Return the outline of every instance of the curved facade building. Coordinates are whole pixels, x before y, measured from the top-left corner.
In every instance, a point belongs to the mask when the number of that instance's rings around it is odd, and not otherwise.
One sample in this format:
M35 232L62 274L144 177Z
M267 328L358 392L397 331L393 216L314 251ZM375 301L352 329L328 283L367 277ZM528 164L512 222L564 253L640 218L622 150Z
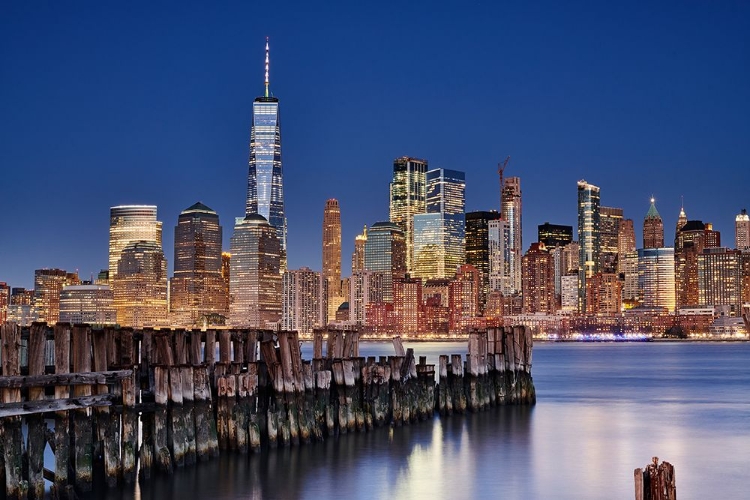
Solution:
M160 326L167 326L167 263L160 245L150 241L136 241L126 246L122 251L117 264L117 271L113 281L114 305L117 312L117 322L122 326L137 328Z
M162 222L157 221L157 207L153 205L122 205L110 208L109 251L109 280L113 279L117 272L118 261L124 248L131 243L139 241L150 241L162 248Z

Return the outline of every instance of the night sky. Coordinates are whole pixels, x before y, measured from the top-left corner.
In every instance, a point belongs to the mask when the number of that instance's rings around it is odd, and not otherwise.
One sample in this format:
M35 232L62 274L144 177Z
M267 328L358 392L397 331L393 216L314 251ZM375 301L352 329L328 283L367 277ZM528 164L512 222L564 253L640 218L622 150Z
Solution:
M227 250L235 217L244 215L252 100L263 93L264 37L271 37L271 92L280 99L283 162L290 268L321 268L321 224L326 198L338 198L342 210L344 275L349 275L354 236L366 225L388 218L388 188L395 156L425 157L431 166L465 171L467 211L499 208L497 162L512 156L505 175L522 177L524 251L536 238L536 226L546 221L576 226L576 182L582 178L601 187L602 205L620 207L636 222L637 241L652 194L664 219L667 243L671 241L682 195L688 217L714 223L725 245L734 244L734 216L750 204L750 1L717 2L547 2L407 2L181 2L156 5L146 2L4 2L0 5L0 165L3 209L0 213L0 281L32 288L34 268L52 267L79 271L83 280L107 266L109 207L120 204L155 204L164 227L164 251L172 269L174 228L180 211L200 200L217 211L224 228L224 245Z

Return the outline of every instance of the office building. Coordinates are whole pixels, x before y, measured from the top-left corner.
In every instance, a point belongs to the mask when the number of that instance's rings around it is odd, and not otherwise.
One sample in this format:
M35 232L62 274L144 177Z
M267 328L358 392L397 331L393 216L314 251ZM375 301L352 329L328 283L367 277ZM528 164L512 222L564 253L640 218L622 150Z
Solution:
M250 133L248 183L245 215L260 214L276 231L280 247L280 272L286 271L287 227L284 204L279 105L279 99L271 94L269 88L269 44L267 38L265 50L265 95L255 98L253 103L252 124Z
M578 189L578 209L579 273L578 291L579 295L578 312L586 312L586 280L598 272L600 264L600 188L582 180L577 183Z
M643 226L643 249L658 248L664 248L664 229L662 219L655 206L655 199L651 197L651 205L644 219Z
M288 270L284 273L282 281L282 314L281 329L289 331L296 331L303 335L311 335L314 328L323 328L328 324L327 289L328 282L323 279L322 274L313 271L306 267L296 270Z
M233 327L246 328L276 328L282 316L282 277L280 273L282 249L277 230L260 214L250 214L242 219L237 219L231 241L229 322Z
M522 259L522 296L524 313L540 313L553 314L555 310L554 260L543 243L533 243Z
M406 272L412 272L413 238L414 234L413 227L414 215L425 213L426 209L426 183L427 161L415 158L403 156L394 160L392 181L390 185L390 199L389 220L400 227L404 234L406 245Z
M600 211L600 272L605 273L613 273L617 272L617 259L619 252L619 239L620 227L623 220L623 212L622 208L607 207L601 206Z
M674 248L650 248L638 249L638 268L641 305L647 308L665 308L669 313L674 312L676 304L675 287Z
M516 293L513 284L513 279L510 267L511 256L510 235L510 226L506 220L500 218L489 222L488 227L489 251L489 286L490 292L495 291L499 292L504 296L510 296Z
M160 249L162 245L162 222L157 221L157 207L153 205L121 205L110 208L109 249L109 277L110 282L115 279L118 265L123 249L130 244L139 241L149 241L155 243Z
M701 221L688 220L681 228L677 235L675 245L675 268L676 300L679 307L695 306L699 304L698 257L707 248L721 247L721 240L719 231L714 231L711 224L705 224Z
M622 295L621 297L622 284L615 273L600 273L596 274L587 281L587 314L593 315L612 316L619 314L622 306Z
M746 209L742 209L735 219L735 248L739 250L750 250L750 217L748 214Z
M161 326L166 326L167 320L167 263L160 245L153 241L136 241L127 245L120 254L114 280L112 279L113 301L117 314L117 323L122 326L137 328Z
M508 236L508 241L509 245L508 252L508 269L511 281L510 285L512 294L517 294L521 293L521 259L523 254L522 237L522 198L520 177L509 177L504 180L504 184L501 195L501 218L507 222L509 231Z
M545 222L544 224L538 225L538 242L543 243L547 249L565 246L573 241L573 226L552 224Z
M477 326L477 319L479 316L479 298L480 278L478 270L472 266L464 264L458 268L455 278L450 282L448 291L449 303L449 331L453 334L462 334L467 332L471 328Z
M618 261L617 272L622 274L624 266L623 266L621 261L623 256L627 254L632 254L636 252L636 241L634 229L634 223L632 219L624 219L620 221L620 225L618 233Z
M342 240L341 233L341 217L339 204L336 199L328 199L323 212L322 241L322 277L327 283L327 302L328 306L327 317L333 320L340 305L348 299L345 292L342 288L341 276L342 272L341 255Z
M64 270L58 269L40 269L35 271L34 276L34 306L38 315L38 321L45 322L51 325L59 321L60 309L60 295L64 286L81 284L77 273L70 273Z
M367 226L365 225L361 234L358 234L355 238L354 250L352 256L352 273L365 270L365 246L367 239Z
M495 220L499 220L500 214L496 211L477 211L465 213L465 257L466 263L475 267L480 272L480 308L484 308L487 295L490 290L489 286L490 264L489 229L489 222Z
M722 247L704 248L697 258L698 278L698 306L729 306L730 316L740 316L742 311L743 295L743 252Z
M420 330L420 324L422 300L422 280L417 278L402 278L395 280L393 284L394 302L394 310L395 330L401 335L414 336L418 334Z
M117 323L117 313L114 307L114 293L109 285L69 285L64 286L60 294L60 313L59 322L64 323L99 325L111 325Z
M362 270L353 272L350 282L349 321L355 325L369 325L367 313L369 305L384 303L386 277L391 276L391 272L377 272Z
M384 301L393 303L393 280L404 277L406 273L406 243L404 233L399 226L390 222L377 222L369 228L365 245L365 270L384 273Z

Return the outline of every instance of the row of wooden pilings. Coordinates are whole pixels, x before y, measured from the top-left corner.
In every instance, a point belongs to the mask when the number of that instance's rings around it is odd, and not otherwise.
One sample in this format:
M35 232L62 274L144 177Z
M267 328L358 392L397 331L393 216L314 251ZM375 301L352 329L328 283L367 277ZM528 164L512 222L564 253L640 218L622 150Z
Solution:
M52 496L63 498L91 490L95 481L114 487L150 477L154 472L168 473L218 456L221 452L256 453L263 448L295 446L353 432L364 432L385 425L397 426L431 418L435 411L444 414L478 411L498 404L534 404L535 394L531 374L531 333L522 327L493 328L469 333L467 360L458 354L440 356L437 385L434 366L423 356L416 360L412 349L405 350L399 338L394 339L395 356L359 357L359 333L351 331L315 331L312 360L303 360L297 333L259 330L169 330L93 329L86 325L57 325L53 328L41 323L22 329L11 323L2 326L2 374L0 378L3 405L0 409L0 475L8 498L43 498L46 478L52 482ZM44 446L50 445L56 459L53 470L44 469ZM24 423L28 431L25 438L21 430Z

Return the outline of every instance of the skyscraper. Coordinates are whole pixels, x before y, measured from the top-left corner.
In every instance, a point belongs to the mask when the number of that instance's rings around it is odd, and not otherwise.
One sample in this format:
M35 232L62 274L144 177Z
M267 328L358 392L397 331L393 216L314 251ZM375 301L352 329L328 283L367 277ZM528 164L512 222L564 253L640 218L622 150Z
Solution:
M113 292L109 285L70 285L64 287L60 295L60 322L64 323L101 325L116 324L117 316L113 303Z
M564 246L572 242L573 234L573 230L572 226L551 224L548 222L543 223L545 224L538 225L538 242L543 243L547 248L560 247Z
M365 245L367 241L367 226L365 225L363 229L363 232L355 237L354 251L352 255L352 274L356 272L365 270Z
M707 249L721 246L720 232L713 230L711 224L705 224L701 221L691 220L682 225L675 242L675 263L676 303L680 307L699 305L698 257Z
M341 218L339 205L337 199L328 199L324 209L322 231L323 235L322 248L322 277L327 283L327 299L328 309L327 316L332 321L339 306L346 300L341 287Z
M406 272L406 246L404 234L400 227L390 222L377 222L370 227L365 245L365 270L384 273L384 284L383 301L388 302L393 302L393 280L404 277Z
M650 207L644 219L643 226L643 249L654 248L664 248L664 229L662 219L655 206L655 200L652 196Z
M69 273L64 270L58 269L40 269L35 271L34 280L34 305L38 313L38 320L50 324L54 324L59 321L60 309L60 295L65 285L79 285L80 281L77 273Z
M279 100L269 93L269 46L267 38L265 57L265 95L255 98L253 105L253 113L250 137L250 147L246 215L261 214L276 231L280 246L280 268L282 272L286 269L287 227L284 206L279 109Z
M748 214L746 209L742 209L735 219L735 248L739 250L746 250L750 249L750 217Z
M521 259L523 254L522 237L522 221L521 184L520 177L509 177L505 179L501 197L502 202L501 207L501 217L508 223L509 233L509 260L508 264L511 282L511 294L517 294L521 293Z
M110 208L109 251L109 279L111 284L116 275L118 263L123 249L131 243L139 241L150 241L155 243L158 247L162 248L162 222L156 220L157 216L157 207L153 205L123 205Z
M413 244L413 215L425 213L426 207L426 183L427 161L415 158L403 156L394 160L392 181L390 185L390 199L389 220L399 226L404 233L406 244L406 268L409 273L412 268Z
M117 322L122 326L137 328L160 326L166 326L167 308L167 262L164 256L161 246L153 241L136 241L127 245L121 252L112 286L114 299L113 303L117 313Z
M688 221L683 205L681 207L676 225L675 236L675 249L677 244L676 241L680 231L682 228Z
M578 226L579 248L579 276L578 289L579 299L578 310L582 313L586 311L586 280L599 272L600 256L600 188L582 180L577 182L578 189Z
M413 251L411 271L412 276L427 279L453 277L458 266L464 262L465 222L465 178L463 172L444 169L435 169L426 173L426 214L414 214L413 227Z
M623 219L623 212L622 208L606 207L602 206L600 209L600 270L604 273L615 273L617 269L617 265L619 241L618 241L620 226Z
M222 228L219 223L219 218L215 211L199 202L181 212L175 229L174 246L174 275L170 283L170 299L173 324L181 326L197 326L201 318L205 319L214 314L226 317L228 313L228 299L222 274Z
M451 333L465 333L467 329L476 325L477 318L479 315L479 295L480 279L478 270L472 266L464 264L459 266L454 279L450 282L448 294L449 298L449 329Z
M278 233L261 214L250 214L236 221L233 235L231 239L230 282L230 296L229 315L231 326L249 328L272 328L281 319L282 309L282 276L280 272L280 257L281 251Z
M284 273L282 283L282 320L281 325L282 329L290 331L295 330L302 334L311 334L314 328L324 327L329 322L336 318L327 319L326 289L327 285L321 274L313 271L306 267L296 270L288 270Z
M554 263L552 257L543 243L533 243L522 259L522 287L523 313L542 313L553 314L555 309L555 296Z
M478 211L466 213L465 226L465 255L466 263L475 267L479 271L481 287L480 294L480 307L484 307L487 295L490 291L489 286L490 260L489 237L489 225L490 221L499 219L500 215L497 211Z
M638 249L638 264L639 286L643 307L652 308L664 308L669 312L674 312L676 303L675 294L674 248L650 248Z
M726 305L730 307L730 311L733 316L740 316L742 310L743 260L743 253L738 250L732 250L722 247L706 248L698 257L697 262L698 274L699 306L711 306Z
M490 221L488 227L489 253L489 292L498 291L504 296L509 296L514 294L513 288L512 277L510 270L510 227L507 221L502 218Z

